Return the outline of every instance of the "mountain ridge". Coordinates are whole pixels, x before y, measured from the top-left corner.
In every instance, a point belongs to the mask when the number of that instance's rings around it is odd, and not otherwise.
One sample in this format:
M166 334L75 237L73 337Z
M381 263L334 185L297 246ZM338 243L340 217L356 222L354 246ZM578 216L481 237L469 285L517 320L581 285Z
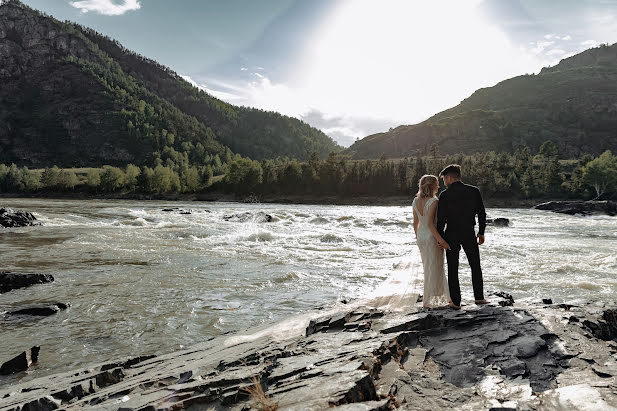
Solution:
M428 153L435 145L441 154L470 153L481 151L514 151L528 146L535 152L547 140L554 141L563 157L576 157L585 153L598 154L607 149L617 150L617 94L617 44L590 49L565 59L555 66L542 69L539 74L517 76L500 82L493 86L479 89L456 106L436 114L419 124L398 126L387 132L370 135L352 145L345 151L356 158L399 157Z
M42 167L54 164L66 166L122 165L131 162L137 164L153 164L166 161L205 164L216 156L229 158L229 153L233 152L256 159L283 157L307 159L313 151L324 157L340 148L330 137L302 121L276 113L228 104L194 87L172 70L126 49L118 42L77 24L59 21L27 6L17 0L6 0L0 5L0 162Z

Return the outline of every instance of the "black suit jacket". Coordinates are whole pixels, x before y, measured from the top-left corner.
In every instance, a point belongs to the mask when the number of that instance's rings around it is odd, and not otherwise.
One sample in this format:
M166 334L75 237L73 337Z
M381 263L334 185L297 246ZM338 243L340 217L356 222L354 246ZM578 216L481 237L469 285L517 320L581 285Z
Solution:
M453 183L444 191L439 196L437 228L441 236L445 238L444 228L447 226L448 236L468 235L471 233L475 234L476 215L477 215L479 228L478 234L484 235L486 224L486 212L480 192L477 187L465 184L459 181Z

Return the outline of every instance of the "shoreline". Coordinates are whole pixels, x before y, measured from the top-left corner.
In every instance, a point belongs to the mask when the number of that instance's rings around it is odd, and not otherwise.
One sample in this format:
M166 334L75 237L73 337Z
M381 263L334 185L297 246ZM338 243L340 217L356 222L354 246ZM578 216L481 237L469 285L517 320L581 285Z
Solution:
M129 195L84 195L80 193L71 194L59 193L41 195L20 193L0 193L0 199L39 199L62 200L78 200L87 201L91 200L148 201L193 202L219 202L245 204L250 203L260 204L321 205L354 206L411 206L412 197L402 196L391 196L387 197L371 196L354 197L297 195L293 196L264 196L260 197L248 196L244 199L238 199L235 195L221 194L194 194L150 195L133 194ZM486 208L531 208L538 204L549 201L566 201L552 198L525 199L484 198Z

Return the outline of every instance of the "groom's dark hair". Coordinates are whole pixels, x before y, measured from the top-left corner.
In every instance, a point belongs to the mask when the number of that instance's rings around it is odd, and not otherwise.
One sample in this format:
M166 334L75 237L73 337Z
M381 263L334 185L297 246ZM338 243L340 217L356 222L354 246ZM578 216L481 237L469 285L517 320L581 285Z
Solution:
M458 178L461 178L462 174L461 173L461 166L457 164L451 164L446 167L440 172L439 176L442 177L448 175L452 175Z

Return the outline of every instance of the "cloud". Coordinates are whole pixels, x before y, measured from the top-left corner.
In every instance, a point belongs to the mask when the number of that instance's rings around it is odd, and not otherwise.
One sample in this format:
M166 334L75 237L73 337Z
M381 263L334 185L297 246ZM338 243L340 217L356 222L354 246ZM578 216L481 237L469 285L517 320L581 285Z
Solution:
M370 117L366 116L348 116L326 114L314 108L305 113L302 113L299 117L307 123L321 130L340 144L346 147L354 143L358 138L362 138L368 135L385 131L400 124L396 120Z
M81 10L84 13L92 11L105 15L122 15L128 11L137 10L141 7L139 0L123 0L119 1L115 0L81 0L79 1L71 1L70 5Z
M594 47L598 45L598 42L595 40L587 40L582 42L581 41L580 45L586 48L590 48Z
M549 50L546 54L548 56L560 56L566 54L566 52L562 49L551 49L553 50Z
M535 47L530 50L535 54L539 54L543 52L546 48L551 46L556 42L552 41L540 41L535 43Z

